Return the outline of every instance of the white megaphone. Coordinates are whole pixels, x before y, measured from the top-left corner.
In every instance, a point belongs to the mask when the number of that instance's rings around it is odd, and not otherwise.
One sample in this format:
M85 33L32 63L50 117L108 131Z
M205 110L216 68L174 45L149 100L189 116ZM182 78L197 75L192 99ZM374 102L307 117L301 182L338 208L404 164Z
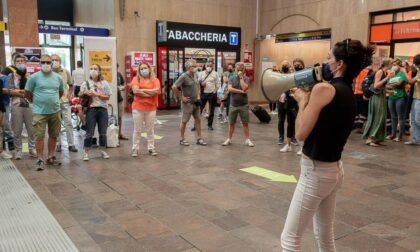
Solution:
M262 82L261 86L263 94L266 98L268 100L272 102L276 101L280 98L281 94L295 87L302 88L310 87L322 81L322 66L317 66L317 67L305 69L297 72L286 74L276 72L271 69L266 69L262 76Z

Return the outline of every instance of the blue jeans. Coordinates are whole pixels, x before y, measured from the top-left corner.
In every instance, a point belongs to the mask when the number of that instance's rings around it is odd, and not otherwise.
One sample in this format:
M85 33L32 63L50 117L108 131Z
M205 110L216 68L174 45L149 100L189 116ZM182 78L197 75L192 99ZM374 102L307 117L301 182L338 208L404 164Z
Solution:
M93 107L88 110L86 114L86 126L87 130L86 135L84 142L84 147L89 149L92 145L92 140L95 130L96 125L98 126L99 140L99 146L102 147L106 147L107 143L106 132L107 132L108 122L108 113L107 109L100 107Z
M392 129L391 134L396 137L397 127L398 123L399 125L399 131L398 138L401 139L404 133L405 127L405 111L406 98L404 97L405 98L393 99L388 99L388 106L391 116L391 125Z
M413 99L412 107L411 112L411 116L412 134L412 141L416 143L420 144L420 99Z

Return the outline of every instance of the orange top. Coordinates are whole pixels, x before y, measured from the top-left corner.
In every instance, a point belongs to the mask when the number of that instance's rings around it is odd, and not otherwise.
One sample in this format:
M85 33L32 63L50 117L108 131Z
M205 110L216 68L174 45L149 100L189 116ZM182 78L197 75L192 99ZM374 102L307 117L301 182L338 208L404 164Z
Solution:
M363 90L362 88L363 82L365 78L369 72L370 71L366 68L364 69L363 69L355 79L354 84L354 94L363 94Z
M140 97L136 95L132 104L132 109L134 109L142 111L153 111L157 110L158 102L158 95L152 96L154 97ZM140 84L137 77L132 78L131 86L132 88L145 89L153 89L160 88L160 84L159 79L155 78L153 80L145 81L144 79L140 79Z

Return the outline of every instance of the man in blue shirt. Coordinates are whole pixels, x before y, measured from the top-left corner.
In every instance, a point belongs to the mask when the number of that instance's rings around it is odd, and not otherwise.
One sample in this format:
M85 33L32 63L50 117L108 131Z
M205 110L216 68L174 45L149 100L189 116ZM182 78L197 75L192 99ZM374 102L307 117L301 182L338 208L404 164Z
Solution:
M44 140L46 127L48 124L48 153L47 164L52 165L61 165L54 155L54 150L61 127L61 116L60 99L64 91L63 79L59 74L52 72L52 58L48 55L41 55L41 71L30 76L25 87L25 94L27 99L33 103L33 128L38 160L36 164L36 170L40 171L44 169L43 153L44 147Z

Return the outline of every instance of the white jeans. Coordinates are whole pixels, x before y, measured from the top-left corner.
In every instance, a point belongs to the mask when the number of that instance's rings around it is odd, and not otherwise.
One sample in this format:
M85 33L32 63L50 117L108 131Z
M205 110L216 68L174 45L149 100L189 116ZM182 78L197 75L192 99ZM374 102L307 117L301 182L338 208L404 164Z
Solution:
M152 150L155 148L154 143L154 125L156 118L156 111L140 111L134 108L132 112L134 125L133 140L133 144L132 149L135 150L139 150L140 148L141 134L144 127L146 128L147 136L148 150Z
M284 252L295 251L301 251L301 240L305 230L312 218L315 237L318 243L319 251L326 252L335 252L334 233L334 222L336 202L336 191L340 188L343 181L343 167L341 161L333 162L324 162L301 158L301 174L291 202L283 231L281 237L281 244Z
M74 140L73 127L71 119L71 115L70 104L68 103L62 103L60 104L61 110L62 121L66 131L66 135L68 144L68 146L74 146ZM60 135L57 140L57 144L61 144L61 142Z

